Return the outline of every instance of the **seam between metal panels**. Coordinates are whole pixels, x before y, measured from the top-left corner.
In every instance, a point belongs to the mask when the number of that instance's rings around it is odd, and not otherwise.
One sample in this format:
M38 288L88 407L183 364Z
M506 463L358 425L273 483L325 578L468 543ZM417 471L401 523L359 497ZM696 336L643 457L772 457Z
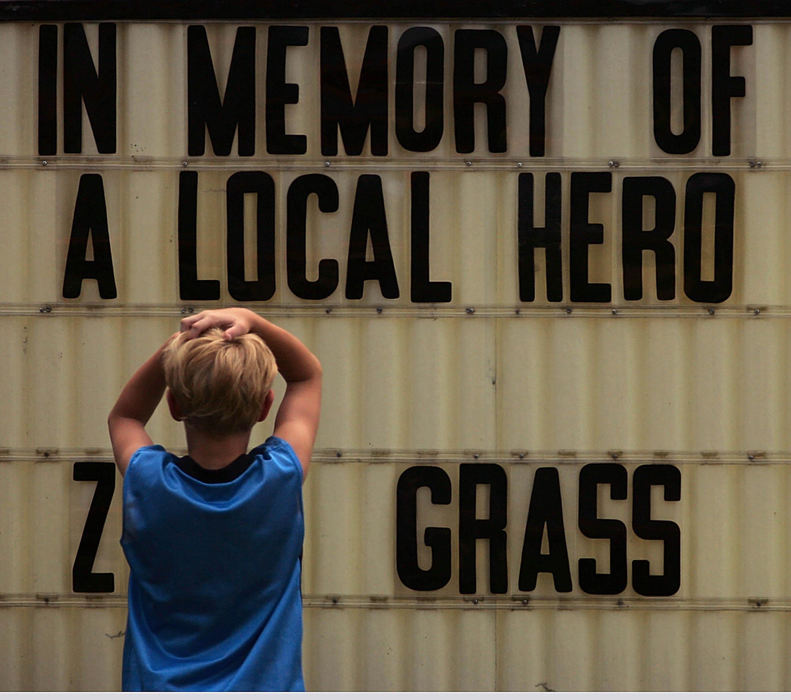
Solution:
M599 318L603 317L628 318L791 318L791 306L752 304L727 306L695 305L643 305L639 306L599 305L581 306L572 304L519 306L505 305L470 306L370 305L338 306L331 304L318 305L301 303L287 304L268 304L264 302L246 303L249 308L263 312L270 316L294 317L393 318L435 319L444 318ZM221 303L209 304L152 305L43 302L38 304L3 304L0 308L0 316L46 317L131 317L135 318L180 317L203 309L220 308Z
M454 610L525 611L552 610L561 612L581 610L610 611L640 610L658 612L728 612L778 612L791 613L791 599L750 598L712 599L606 597L602 598L590 597L534 598L526 595L497 598L479 596L430 598L426 597L323 595L302 595L303 605L306 609L419 610ZM0 608L127 608L127 596L123 594L85 595L52 593L48 594L0 594Z
M467 172L492 171L506 172L615 170L632 172L681 171L721 171L725 168L731 171L770 172L791 172L791 159L770 160L756 156L735 157L727 162L710 158L690 158L682 160L662 159L636 159L631 161L617 154L600 159L564 157L556 159L546 158L536 161L525 155L514 154L498 159L470 156L451 159L392 159L381 160L364 156L348 161L329 158L283 161L279 159L211 160L188 160L183 157L164 159L135 156L93 156L87 159L70 159L57 156L27 157L0 155L0 170L84 170L153 171L210 171L231 172L256 170L267 168L286 172L295 171L371 171L411 171L415 170Z
M649 462L671 462L677 464L735 466L785 466L791 464L791 452L783 451L754 450L743 452L681 451L630 451L626 450L537 452L529 451L431 451L396 449L362 450L335 448L314 449L311 462L324 465L369 464L392 464L482 462L492 462L527 465L551 463L555 465L577 465L594 462L609 462L633 464ZM75 448L41 447L32 449L22 448L0 447L0 462L70 462L76 460L113 460L113 452L109 449L94 449L82 450ZM175 447L175 451L186 451L184 445Z
M767 598L720 599L639 598L589 597L571 597L535 599L528 596L514 596L499 599L482 596L431 598L419 597L357 596L327 596L303 595L303 606L307 608L340 609L435 610L440 609L514 611L547 610L563 611L584 610L611 611L633 610L666 611L721 611L752 612L759 611L791 612L791 600L785 599L771 600Z

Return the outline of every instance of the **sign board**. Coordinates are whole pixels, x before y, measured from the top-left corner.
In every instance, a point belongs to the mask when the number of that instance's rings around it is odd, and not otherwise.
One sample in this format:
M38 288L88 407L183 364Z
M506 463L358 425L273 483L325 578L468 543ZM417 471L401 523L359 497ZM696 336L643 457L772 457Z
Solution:
M555 689L782 689L788 687L781 653L762 649L734 661L740 629L718 630L725 611L763 610L772 631L790 602L789 578L784 571L788 456L788 251L785 232L791 142L785 118L787 23L752 17L606 20L590 15L540 19L383 17L214 19L44 16L30 3L28 22L0 23L0 189L6 221L0 260L0 315L8 344L0 377L11 398L0 411L0 562L0 614L16 615L21 607L107 611L104 652L119 667L127 573L119 545L121 483L113 468L104 419L125 379L187 312L218 305L245 304L299 335L322 360L326 380L322 422L305 499L308 532L305 546L306 674L312 690L536 689L548 677ZM519 630L538 618L562 645L599 615L621 609L668 616L650 642L671 670L619 676L611 659L592 661L585 673L561 662L496 672L522 649ZM439 679L423 664L404 678L405 648L376 676L356 672L339 653L366 638L372 654L385 642L368 639L379 611L390 637L407 624L458 609L477 611L474 648L489 649L472 668L457 654ZM35 673L19 660L27 622L18 616L6 645L8 689L33 689ZM47 689L113 689L113 676L92 675L84 671L51 670ZM152 436L173 450L185 449L177 427L160 411L151 423ZM697 670L679 670L680 656L714 643L728 647ZM686 616L707 613L685 653L673 639ZM510 611L527 616L497 636L502 614ZM596 642L618 651L622 638L605 636ZM564 609L581 616L564 628ZM742 663L738 682L724 668ZM760 647L763 626L750 632Z

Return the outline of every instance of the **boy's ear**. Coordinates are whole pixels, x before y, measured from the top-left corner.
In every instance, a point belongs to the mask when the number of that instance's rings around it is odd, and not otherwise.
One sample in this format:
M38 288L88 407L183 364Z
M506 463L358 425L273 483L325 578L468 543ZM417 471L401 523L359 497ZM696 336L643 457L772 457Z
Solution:
M265 398L264 403L262 407L261 413L258 419L258 422L265 420L272 406L274 398L274 393L272 389L270 389Z
M166 393L166 398L170 413L173 419L177 421L182 421L183 417L177 403L175 398L169 388Z

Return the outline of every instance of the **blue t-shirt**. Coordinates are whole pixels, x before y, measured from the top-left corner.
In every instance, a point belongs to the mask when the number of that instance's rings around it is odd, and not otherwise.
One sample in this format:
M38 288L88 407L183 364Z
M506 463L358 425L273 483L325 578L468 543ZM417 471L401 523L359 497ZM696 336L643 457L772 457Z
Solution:
M140 448L130 460L123 486L123 532L121 543L130 566L128 622L124 648L122 686L124 690L265 691L304 690L301 666L302 613L300 583L303 534L302 467L288 442L272 436L252 452L228 482L208 483L186 472L180 459L157 445Z

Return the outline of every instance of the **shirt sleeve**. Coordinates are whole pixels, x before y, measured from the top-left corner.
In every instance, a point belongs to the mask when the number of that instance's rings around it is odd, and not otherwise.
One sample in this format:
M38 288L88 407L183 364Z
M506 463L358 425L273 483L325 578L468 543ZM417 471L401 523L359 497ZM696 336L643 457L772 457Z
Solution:
M131 457L127 467L127 473L142 461L145 460L146 456L153 452L166 452L163 446L155 444L156 445L148 445L138 448ZM138 465L137 469L141 468Z
M285 440L279 437L274 436L270 436L262 446L264 448L271 453L278 456L282 462L291 465L298 473L301 478L304 476L303 469L299 459L290 444Z

